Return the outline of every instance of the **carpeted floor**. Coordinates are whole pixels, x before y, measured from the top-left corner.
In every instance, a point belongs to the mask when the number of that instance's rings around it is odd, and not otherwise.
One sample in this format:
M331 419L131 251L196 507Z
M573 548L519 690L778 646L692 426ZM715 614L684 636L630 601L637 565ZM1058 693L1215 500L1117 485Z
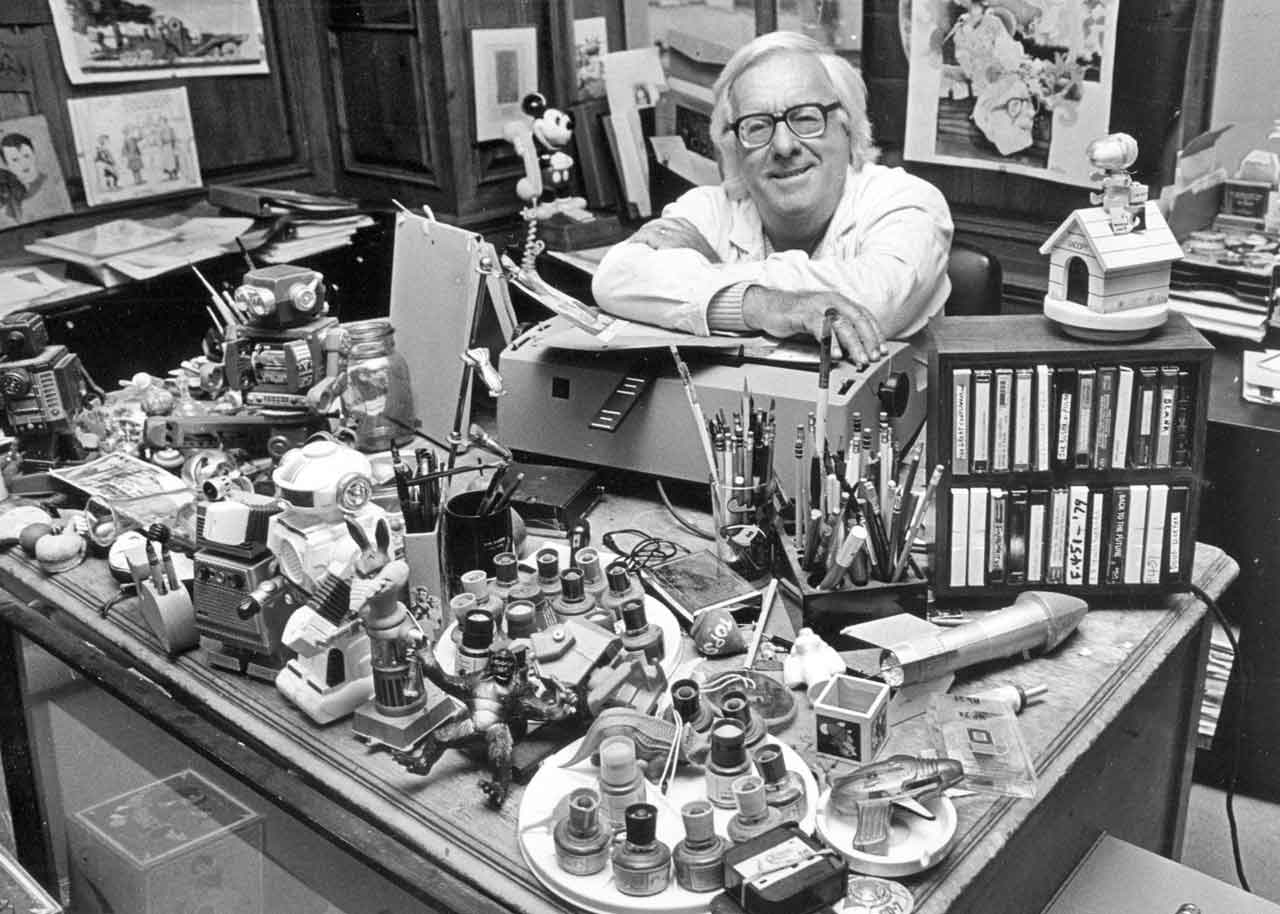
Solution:
M1194 783L1191 791L1181 863L1238 887L1225 807L1225 792L1215 788ZM1277 805L1237 795L1234 805L1245 875L1254 894L1280 904L1280 810Z

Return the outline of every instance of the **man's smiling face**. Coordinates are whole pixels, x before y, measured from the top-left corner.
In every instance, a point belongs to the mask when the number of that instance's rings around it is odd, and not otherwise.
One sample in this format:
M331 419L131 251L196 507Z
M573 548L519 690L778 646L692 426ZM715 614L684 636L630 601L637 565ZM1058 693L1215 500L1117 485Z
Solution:
M34 150L30 144L23 144L16 146L3 146L4 165L10 170L22 181L24 185L30 186L39 175Z
M825 229L839 201L851 155L851 142L843 111L836 109L827 115L827 127L820 137L801 139L783 123L776 124L771 140L761 148L742 151L741 173L748 192L760 212L767 231L777 222L792 224L800 220ZM825 105L836 101L836 94L818 58L803 54L780 53L769 56L742 74L732 86L732 118L757 113L778 114L794 106L809 103Z

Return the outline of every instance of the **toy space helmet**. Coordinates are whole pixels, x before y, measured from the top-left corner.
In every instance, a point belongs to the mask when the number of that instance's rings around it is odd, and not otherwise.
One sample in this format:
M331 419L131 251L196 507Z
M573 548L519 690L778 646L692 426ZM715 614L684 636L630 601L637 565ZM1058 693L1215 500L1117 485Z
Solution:
M337 507L346 512L356 512L371 500L373 489L373 469L367 456L325 434L317 434L301 446L287 452L271 476L279 496L295 508L324 508Z

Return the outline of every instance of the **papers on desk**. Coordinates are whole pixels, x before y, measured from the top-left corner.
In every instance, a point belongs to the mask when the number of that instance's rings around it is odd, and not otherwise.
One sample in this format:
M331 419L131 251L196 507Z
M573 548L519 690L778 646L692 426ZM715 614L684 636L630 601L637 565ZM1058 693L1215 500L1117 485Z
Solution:
M0 313L7 313L14 308L24 306L33 300L58 292L66 284L36 267L24 267L0 271Z
M326 251L346 246L358 229L373 225L373 221L369 216L359 215L338 219L328 219L323 221L294 223L287 239L273 244L256 252L259 258L265 262L274 264L290 263L302 258Z
M1195 300L1171 294L1169 300L1169 307L1185 316L1196 330L1249 340L1258 344L1264 339L1267 331L1268 315L1249 310L1243 310L1227 302L1214 302L1211 297L1216 293L1206 293Z

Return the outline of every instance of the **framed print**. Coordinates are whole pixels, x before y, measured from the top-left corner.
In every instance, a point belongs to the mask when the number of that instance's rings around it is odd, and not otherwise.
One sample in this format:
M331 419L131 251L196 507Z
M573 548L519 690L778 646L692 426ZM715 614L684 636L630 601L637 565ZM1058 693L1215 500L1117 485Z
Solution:
M171 89L70 99L68 105L87 202L91 206L197 188L202 184L186 87Z
M35 115L0 121L0 229L28 223L71 212L72 208L60 165L50 137L49 128L44 115Z
M476 120L476 140L480 142L503 139L503 125L522 118L521 101L528 93L537 91L537 33L534 27L504 29L475 29L471 31Z
M151 0L149 4L105 3L100 0L48 0L67 76L73 84L146 80L166 78L268 73L261 16L257 0Z

